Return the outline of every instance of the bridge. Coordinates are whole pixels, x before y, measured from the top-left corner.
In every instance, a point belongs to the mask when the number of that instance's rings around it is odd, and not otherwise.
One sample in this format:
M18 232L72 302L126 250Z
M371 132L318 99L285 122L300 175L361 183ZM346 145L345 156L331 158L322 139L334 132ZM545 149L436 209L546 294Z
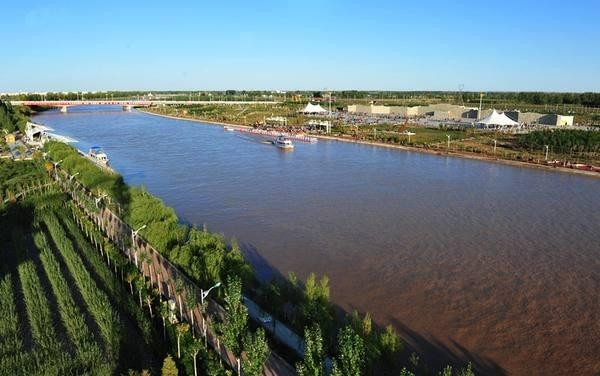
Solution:
M129 111L134 107L146 107L163 105L204 105L208 104L237 105L250 105L254 104L271 105L281 103L274 101L184 101L162 100L59 100L57 101L11 101L11 105L18 105L44 107L55 107L60 108L60 111L66 113L68 107L73 106L122 106L123 110Z

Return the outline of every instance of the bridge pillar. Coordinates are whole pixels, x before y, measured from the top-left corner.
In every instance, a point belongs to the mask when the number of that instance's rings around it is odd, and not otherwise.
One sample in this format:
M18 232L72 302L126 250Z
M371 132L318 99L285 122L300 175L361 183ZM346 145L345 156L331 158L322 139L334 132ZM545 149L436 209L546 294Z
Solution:
M60 108L60 112L62 113L66 113L68 112L67 108L69 107L67 106L61 106Z
M122 107L123 109L123 111L128 111L128 112L132 111L133 106L129 105L126 105Z

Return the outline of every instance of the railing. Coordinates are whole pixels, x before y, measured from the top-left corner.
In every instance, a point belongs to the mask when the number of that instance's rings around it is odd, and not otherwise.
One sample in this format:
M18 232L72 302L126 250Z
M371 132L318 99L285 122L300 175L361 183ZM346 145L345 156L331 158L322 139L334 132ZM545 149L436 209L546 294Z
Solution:
M14 200L18 200L19 198L24 197L28 194L32 192L46 188L54 184L53 182L52 182L41 185L35 186L19 192L16 194L14 196ZM5 204L13 200L13 198L7 198L3 200L2 204Z

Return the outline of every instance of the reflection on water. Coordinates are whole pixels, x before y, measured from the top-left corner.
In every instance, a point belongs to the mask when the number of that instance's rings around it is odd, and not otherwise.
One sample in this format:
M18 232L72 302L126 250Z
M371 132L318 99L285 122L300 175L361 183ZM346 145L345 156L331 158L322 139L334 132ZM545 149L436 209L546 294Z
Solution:
M256 137L229 132L218 126L166 119L140 113L71 108L69 114L48 111L36 119L79 141L78 148L85 150L94 143L103 146L113 165L130 184L142 184L172 207L185 220L238 239L251 255L264 277L269 273L268 265L285 274L291 270L302 276L312 271L331 276L332 299L344 308L371 312L379 323L393 323L413 344L432 356L457 357L475 362L493 374L501 368L512 374L591 374L600 371L600 180L553 172L328 141L313 145L296 142L295 151L286 153Z

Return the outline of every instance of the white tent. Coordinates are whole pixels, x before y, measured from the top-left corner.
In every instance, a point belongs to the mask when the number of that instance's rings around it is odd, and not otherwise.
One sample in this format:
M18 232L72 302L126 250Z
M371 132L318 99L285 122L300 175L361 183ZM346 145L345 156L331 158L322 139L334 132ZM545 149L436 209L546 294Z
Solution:
M308 114L315 114L328 112L324 108L319 105L314 105L310 103L308 103L306 107L298 112Z
M477 121L476 124L488 128L493 127L491 128L507 127L518 126L519 123L511 119L504 113L499 113L494 109L491 114Z

